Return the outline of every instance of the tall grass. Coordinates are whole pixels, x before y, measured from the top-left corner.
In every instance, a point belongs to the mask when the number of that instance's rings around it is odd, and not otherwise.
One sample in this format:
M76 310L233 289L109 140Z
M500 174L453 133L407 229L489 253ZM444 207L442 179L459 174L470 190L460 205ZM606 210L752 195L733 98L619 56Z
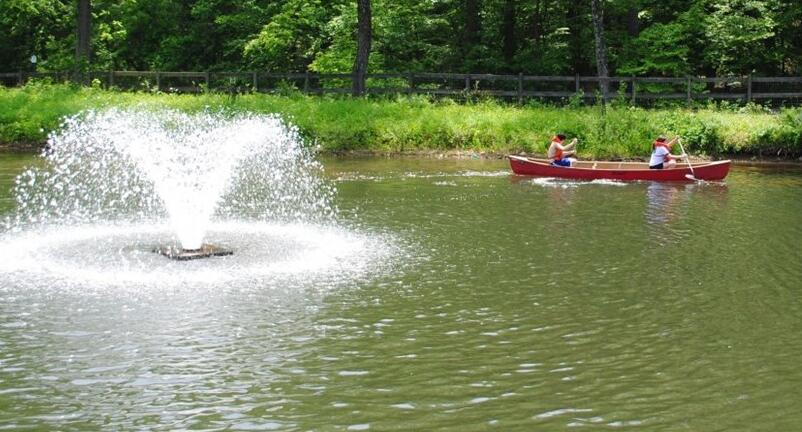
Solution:
M20 89L0 89L0 143L43 143L49 132L59 127L60 118L88 109L99 109L112 106L166 107L188 111L208 109L232 112L247 111L278 114L299 127L308 144L330 151L359 150L391 152L418 150L469 150L498 153L543 153L551 136L559 132L581 140L578 148L581 158L643 158L649 154L651 141L659 134L683 136L686 149L694 154L768 154L795 157L802 155L802 110L792 108L773 113L751 105L744 108L646 109L619 105L554 107L533 105L520 107L489 100L457 103L449 99L432 99L422 96L401 96L378 99L356 99L348 97L315 97L292 93L281 95L246 94L236 96L212 93L188 95L118 92L92 88L34 83Z

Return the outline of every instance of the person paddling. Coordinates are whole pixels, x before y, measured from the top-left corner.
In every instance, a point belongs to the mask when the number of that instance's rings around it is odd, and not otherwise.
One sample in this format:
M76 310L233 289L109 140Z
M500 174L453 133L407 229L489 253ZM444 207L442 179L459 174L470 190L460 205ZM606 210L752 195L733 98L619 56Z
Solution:
M671 154L671 146L677 141L678 137L675 137L669 141L666 141L666 137L661 135L653 143L653 149L649 163L649 169L658 169L671 168L675 167L677 159L682 159L688 157L684 153L680 155L675 155Z
M567 145L563 146L563 143L566 138L565 134L558 134L553 137L547 153L548 158L552 160L551 164L557 166L570 167L576 162L575 158L568 157L576 154L574 148L578 140L575 138Z

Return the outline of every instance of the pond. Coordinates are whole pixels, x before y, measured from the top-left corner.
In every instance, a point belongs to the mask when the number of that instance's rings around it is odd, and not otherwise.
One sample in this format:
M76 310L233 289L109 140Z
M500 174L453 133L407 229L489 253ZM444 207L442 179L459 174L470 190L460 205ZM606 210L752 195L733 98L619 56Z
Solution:
M325 177L336 188L339 227L370 240L365 247L380 249L372 264L356 271L347 259L312 277L301 275L262 278L255 282L145 284L72 281L69 274L37 279L18 269L0 269L0 425L12 429L78 429L379 430L562 430L574 427L653 430L797 430L802 424L802 282L802 169L735 166L725 182L672 184L563 181L512 176L505 161L401 158L324 158ZM5 155L0 160L0 214L14 214L13 179L34 157ZM20 244L0 235L3 249ZM128 245L106 245L114 256ZM181 273L180 263L158 274Z

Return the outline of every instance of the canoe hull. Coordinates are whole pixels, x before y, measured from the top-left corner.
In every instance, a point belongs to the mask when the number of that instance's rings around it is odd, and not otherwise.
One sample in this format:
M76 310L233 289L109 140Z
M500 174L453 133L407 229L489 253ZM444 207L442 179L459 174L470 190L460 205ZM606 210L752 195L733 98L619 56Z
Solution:
M691 181L687 176L692 174L687 165L679 165L675 168L659 170L648 169L647 165L643 163L616 163L598 162L606 167L602 168L582 167L560 167L551 165L548 160L526 158L517 156L509 156L512 171L516 174L523 175L590 180L607 179L611 180L632 181ZM693 165L693 176L697 179L711 181L722 180L727 176L731 164L729 160L697 164ZM594 163L582 162L583 165L597 165Z

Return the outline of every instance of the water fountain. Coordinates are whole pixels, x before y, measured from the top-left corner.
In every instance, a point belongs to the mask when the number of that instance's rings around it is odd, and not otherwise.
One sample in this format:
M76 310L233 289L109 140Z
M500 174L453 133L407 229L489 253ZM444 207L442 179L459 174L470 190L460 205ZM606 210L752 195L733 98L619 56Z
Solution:
M322 178L322 168L301 144L298 129L272 115L214 112L186 113L174 110L137 108L91 111L66 119L58 132L51 135L41 164L27 170L16 178L17 212L7 218L1 240L7 245L0 254L0 273L18 271L55 275L59 278L109 282L164 283L168 280L202 282L290 272L305 273L340 266L356 268L371 260L361 254L382 249L370 238L342 228L335 223L337 212L332 202L336 190ZM163 256L177 260L219 257L208 264L190 266L178 271ZM230 257L236 249L238 258Z

